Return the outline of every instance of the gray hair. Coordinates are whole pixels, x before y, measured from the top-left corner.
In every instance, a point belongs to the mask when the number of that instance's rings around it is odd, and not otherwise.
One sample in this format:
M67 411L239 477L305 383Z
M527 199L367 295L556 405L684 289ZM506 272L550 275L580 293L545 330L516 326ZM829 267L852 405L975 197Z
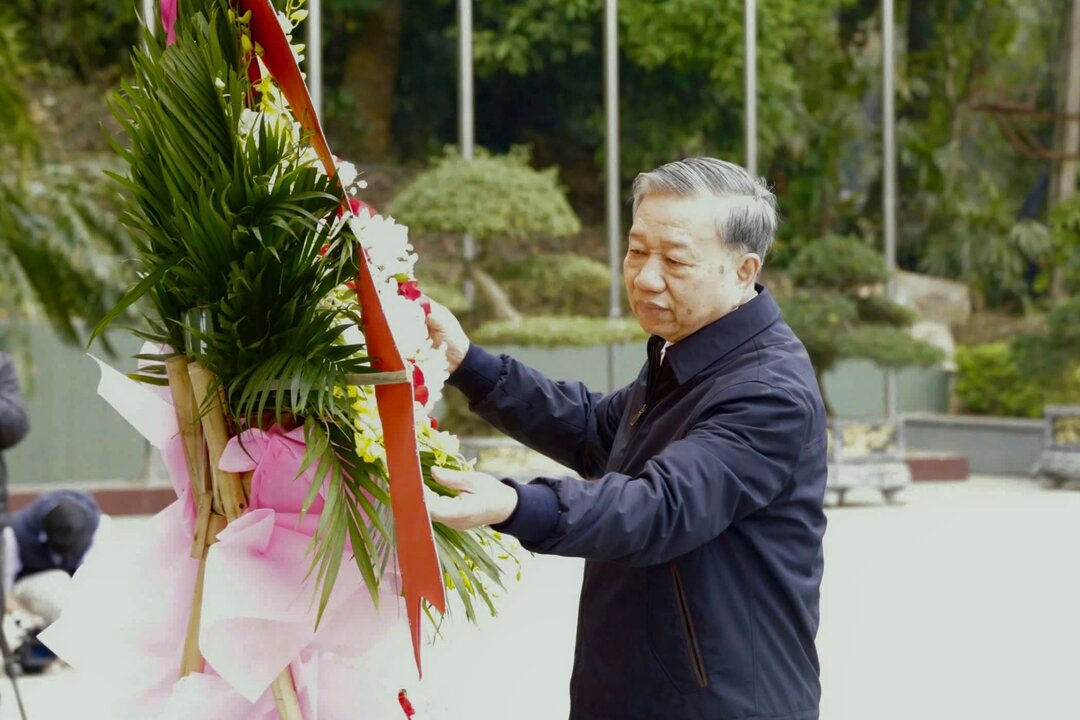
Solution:
M772 243L780 221L776 198L762 179L755 178L745 168L729 162L709 157L696 157L668 163L650 172L638 174L633 185L634 200L633 209L635 213L641 200L648 194L670 194L687 197L713 196L719 198L736 198L742 200L733 205L728 213L717 220L717 231L721 240L734 249L756 253L763 259Z

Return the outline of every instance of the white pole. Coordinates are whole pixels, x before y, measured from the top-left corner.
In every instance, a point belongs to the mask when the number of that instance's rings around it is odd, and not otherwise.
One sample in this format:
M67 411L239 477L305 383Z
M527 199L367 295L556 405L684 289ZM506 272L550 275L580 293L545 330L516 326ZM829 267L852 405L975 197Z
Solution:
M883 134L884 176L883 181L884 251L888 273L887 297L894 301L896 294L896 204L897 180L895 134L895 23L894 0L884 0L882 28L883 39ZM896 421L897 412L896 371L890 368L886 373L885 404L886 413L890 421Z
M752 176L757 177L758 173L757 144L757 79L756 64L757 54L756 31L756 0L744 0L744 61L745 81L744 85L745 97L745 143L746 167Z
M605 0L604 53L604 89L606 176L606 213L610 272L609 317L616 318L621 317L621 296L622 280L621 267L622 245L620 215L621 211L620 194L619 94L618 77L618 9L617 0ZM607 371L608 391L614 391L615 369L614 344L608 343Z
M472 160L474 156L474 112L472 12L472 0L458 0L459 61L458 118L459 143L462 156L467 160ZM474 238L469 232L463 236L463 253L465 265L464 291L468 308L473 309L475 301L475 285L471 277L472 264L476 256L476 247Z
M312 102L317 116L322 118L323 104L322 51L321 26L322 21L321 0L308 0L307 35L306 49L307 61L307 84L310 90Z

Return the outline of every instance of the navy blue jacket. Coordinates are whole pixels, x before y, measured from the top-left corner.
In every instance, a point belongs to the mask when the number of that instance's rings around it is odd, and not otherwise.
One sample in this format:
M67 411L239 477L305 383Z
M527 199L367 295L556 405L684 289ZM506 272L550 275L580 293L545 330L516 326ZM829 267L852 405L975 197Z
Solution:
M815 645L823 564L822 543L826 522L822 507L826 476L825 413L811 363L768 292L759 286L759 296L669 348L661 364L662 339L649 340L649 360L634 383L607 396L590 392L580 383L554 382L507 356L496 357L474 346L450 381L468 395L472 409L504 432L589 478L538 478L526 485L513 483L519 494L518 510L499 529L520 538L527 550L586 558L571 688L571 720L816 720L821 686Z

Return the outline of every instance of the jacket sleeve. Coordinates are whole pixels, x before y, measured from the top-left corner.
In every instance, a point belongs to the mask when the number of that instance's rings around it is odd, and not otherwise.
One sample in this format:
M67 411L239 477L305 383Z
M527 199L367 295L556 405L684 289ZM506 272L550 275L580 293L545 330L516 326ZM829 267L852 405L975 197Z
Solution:
M507 355L495 356L473 344L465 359L450 379L450 384L459 388L470 401L470 407L475 413L512 438L570 468L584 477L595 477L603 472L626 404L629 386L609 395L590 392L583 383L555 381Z
M0 450L6 450L22 440L29 430L29 422L26 404L18 383L13 362L8 356L0 354Z
M733 523L768 505L790 482L808 432L809 413L786 392L758 382L736 385L734 395L720 402L683 437L649 460L636 477L610 472L592 483L569 478L540 478L519 487L519 509L499 530L518 537L527 549L537 552L642 566L665 563L715 539Z

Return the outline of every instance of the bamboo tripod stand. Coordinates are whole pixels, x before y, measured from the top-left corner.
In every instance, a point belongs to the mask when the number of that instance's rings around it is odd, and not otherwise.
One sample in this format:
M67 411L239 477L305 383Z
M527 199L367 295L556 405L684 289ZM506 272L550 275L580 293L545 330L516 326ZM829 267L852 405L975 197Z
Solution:
M216 384L214 376L197 362L189 362L183 355L166 360L167 375L183 443L193 498L196 504L196 523L190 556L200 559L180 667L180 677L205 670L205 662L198 645L206 564L210 546L216 541L218 533L230 522L238 518L247 508L251 473L240 474L219 470L218 463L230 437L220 389L210 398L210 391ZM276 707L281 720L303 720L298 698L290 669L285 667L271 685Z

